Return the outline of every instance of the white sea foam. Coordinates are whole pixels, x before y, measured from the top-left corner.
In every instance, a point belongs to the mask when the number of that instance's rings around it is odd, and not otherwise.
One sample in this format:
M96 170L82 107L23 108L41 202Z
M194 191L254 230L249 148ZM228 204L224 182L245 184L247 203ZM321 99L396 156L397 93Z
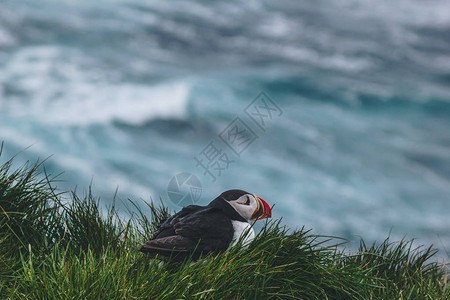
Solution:
M0 100L9 114L22 117L39 119L39 122L66 125L85 125L118 121L135 125L139 125L153 119L181 119L186 116L189 93L189 84L185 82L172 82L155 85L149 85L121 82L110 82L98 75L95 67L83 68L83 59L78 53L71 50L52 46L45 47L31 47L20 50L9 62L0 78L0 82L14 87L20 91L19 95L7 95Z

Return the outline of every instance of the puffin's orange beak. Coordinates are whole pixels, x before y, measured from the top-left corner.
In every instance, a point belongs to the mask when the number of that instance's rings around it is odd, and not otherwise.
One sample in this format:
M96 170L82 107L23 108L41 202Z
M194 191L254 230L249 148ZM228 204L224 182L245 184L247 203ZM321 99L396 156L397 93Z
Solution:
M256 200L257 204L257 207L252 215L250 219L250 221L253 221L271 217L271 211L270 207L267 203L266 201L261 198L256 196L257 195L253 195Z

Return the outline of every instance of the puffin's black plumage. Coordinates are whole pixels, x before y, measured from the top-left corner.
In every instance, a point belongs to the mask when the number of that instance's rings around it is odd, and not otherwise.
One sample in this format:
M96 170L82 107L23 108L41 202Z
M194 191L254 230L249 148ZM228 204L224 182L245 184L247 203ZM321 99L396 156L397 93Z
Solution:
M140 251L155 254L170 256L184 257L189 255L198 256L206 253L226 250L232 241L234 232L232 220L236 220L246 222L246 220L235 211L226 201L234 200L248 193L241 190L231 190L223 193L215 199L207 206L189 205L176 214L170 217L159 225L151 240L147 242L141 247Z

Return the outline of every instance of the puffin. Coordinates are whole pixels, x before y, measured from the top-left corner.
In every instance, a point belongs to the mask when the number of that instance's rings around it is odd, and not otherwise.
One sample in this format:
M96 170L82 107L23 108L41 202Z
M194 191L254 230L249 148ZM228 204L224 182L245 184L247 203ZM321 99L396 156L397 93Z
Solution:
M248 244L255 235L254 231L249 222L271 217L271 208L264 199L243 190L234 189L223 192L206 206L190 205L180 211L159 224L151 239L141 246L139 251L156 256L183 258L190 257L196 259L209 253L218 253L235 244L243 236L244 245Z

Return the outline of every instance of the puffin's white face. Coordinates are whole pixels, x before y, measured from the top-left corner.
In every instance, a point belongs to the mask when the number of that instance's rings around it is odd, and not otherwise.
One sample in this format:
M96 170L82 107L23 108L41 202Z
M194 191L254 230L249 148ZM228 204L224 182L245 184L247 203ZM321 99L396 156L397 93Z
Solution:
M253 213L257 210L258 206L257 200L255 198L252 194L246 194L235 200L227 202L242 216L242 217L248 221L252 218Z

